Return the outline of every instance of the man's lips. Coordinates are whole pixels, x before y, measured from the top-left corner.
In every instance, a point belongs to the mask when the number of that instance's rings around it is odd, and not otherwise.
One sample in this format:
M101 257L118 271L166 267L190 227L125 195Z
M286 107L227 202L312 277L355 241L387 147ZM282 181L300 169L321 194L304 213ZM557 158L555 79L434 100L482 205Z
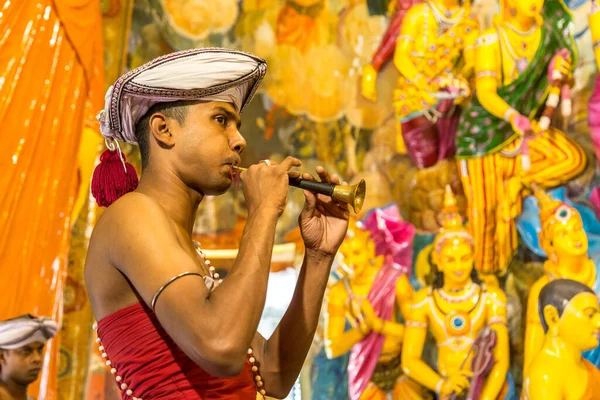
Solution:
M232 158L227 158L223 164L225 165L232 166L237 166L240 164L241 160L239 157L230 157Z

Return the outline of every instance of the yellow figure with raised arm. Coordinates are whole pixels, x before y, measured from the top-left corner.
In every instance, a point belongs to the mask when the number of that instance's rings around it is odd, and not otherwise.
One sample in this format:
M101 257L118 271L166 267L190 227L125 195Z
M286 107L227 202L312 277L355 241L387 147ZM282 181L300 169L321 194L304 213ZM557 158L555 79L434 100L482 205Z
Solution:
M600 293L600 274L596 265L587 255L588 247L588 241L579 212L574 208L565 203L553 199L546 193L534 185L533 190L540 209L539 213L541 228L539 235L540 243L548 258L544 265L545 274L534 283L529 292L526 316L524 371L526 373L530 364L543 347L545 334L538 310L540 291L550 282L557 279L569 279L577 281L592 289L596 293ZM600 349L593 349L583 354L585 358L597 366L600 365Z
M586 165L586 157L582 148L561 132L549 126L551 114L557 107L562 96L562 113L568 113L568 83L571 79L572 66L577 60L576 48L569 27L572 18L562 0L501 0L501 14L495 17L493 26L478 38L475 49L476 94L463 111L457 134L457 157L468 206L469 229L475 240L475 266L481 274L503 274L517 249L517 233L513 219L520 213L522 183L536 183L545 187L553 187L567 182L581 173Z
M541 290L538 303L539 317L546 332L541 352L537 354L525 374L523 396L523 400L594 400L600 398L600 371L582 356L583 352L599 347L600 317L598 298L588 286L576 281L565 279L558 279L549 283Z
M460 111L457 106L470 92L468 80L472 75L474 64L473 46L479 33L479 27L468 0L428 0L412 6L404 16L401 22L400 32L396 39L396 44L393 60L395 66L401 74L394 95L394 106L408 155L419 169L429 167L439 161L454 155L456 130ZM367 98L376 99L376 80L377 72L374 65L378 65L379 55L375 53L374 62L363 69L363 93ZM379 51L384 52L386 48L385 43ZM395 19L391 29L397 26Z
M435 390L441 399L462 399L467 394L469 398L486 399L504 399L514 395L514 388L507 378L509 363L509 344L507 324L506 294L498 288L485 286L478 281L476 272L473 267L474 245L472 236L465 230L451 188L447 187L442 215L442 228L434 241L432 255L436 276L432 285L417 292L414 297L410 317L406 324L402 356L402 368L406 374L430 390ZM437 371L430 367L421 357L428 331L432 333L438 349Z
M593 92L588 104L588 119L589 127L597 158L597 160L600 160L600 73L597 73ZM597 0L591 0L591 11L589 19L589 24L593 45L593 49L598 69L600 72L600 7L598 4Z
M408 279L412 254L412 239L415 231L413 226L400 220L397 216L386 214L378 208L368 216L365 222L366 229L351 223L348 235L341 247L343 276L328 292L326 302L325 350L328 358L335 358L350 352L348 371L349 398L353 400L362 399L376 400L394 399L428 399L422 387L401 374L400 357L405 326L399 322L396 311L405 317L408 312L413 291ZM394 255L377 256L380 250L394 248ZM379 244L373 241L372 237L379 240ZM391 239L386 242L384 237Z

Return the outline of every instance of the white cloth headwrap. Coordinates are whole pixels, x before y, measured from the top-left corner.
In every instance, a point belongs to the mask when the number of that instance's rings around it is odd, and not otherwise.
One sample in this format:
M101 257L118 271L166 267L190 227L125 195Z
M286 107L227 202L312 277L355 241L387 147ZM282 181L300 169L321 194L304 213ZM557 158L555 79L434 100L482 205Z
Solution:
M160 57L129 72L118 79L108 90L105 97L105 109L98 114L101 132L105 138L114 139L136 144L135 125L154 104L182 100L196 100L231 102L239 114L253 97L266 72L266 61L250 54L230 49L214 48L202 48L173 53Z
M31 315L25 315L16 318L0 322L0 349L4 349L9 350L21 348L30 344L38 342L43 343L52 338L56 335L58 328L58 324L50 318L44 317L37 318Z

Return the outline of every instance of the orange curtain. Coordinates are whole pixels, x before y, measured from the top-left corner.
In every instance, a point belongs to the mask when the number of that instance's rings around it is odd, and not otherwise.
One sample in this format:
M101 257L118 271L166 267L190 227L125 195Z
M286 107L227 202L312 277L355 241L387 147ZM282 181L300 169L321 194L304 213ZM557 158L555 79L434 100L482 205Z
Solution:
M79 182L77 153L84 124L93 120L93 112L103 107L103 69L101 23L99 0L6 0L0 7L0 143L0 277L0 294L0 320L26 313L48 316L60 321L71 223L70 216ZM56 400L56 383L60 338L49 342L40 383L39 399Z
M70 242L69 258L64 296L62 335L61 339L58 390L58 400L81 400L85 399L104 400L116 400L121 397L115 382L99 352L95 342L96 336L92 329L93 317L85 288L83 273L91 230L100 211L91 197L88 184L82 184L79 190L78 197L73 214L76 218ZM102 22L104 45L104 62L105 88L117 79L124 71L127 58L127 47L134 0L110 0L101 2ZM86 128L81 139L79 155L81 161L80 174L83 183L89 183L94 161L100 152L104 150L104 145L98 136Z

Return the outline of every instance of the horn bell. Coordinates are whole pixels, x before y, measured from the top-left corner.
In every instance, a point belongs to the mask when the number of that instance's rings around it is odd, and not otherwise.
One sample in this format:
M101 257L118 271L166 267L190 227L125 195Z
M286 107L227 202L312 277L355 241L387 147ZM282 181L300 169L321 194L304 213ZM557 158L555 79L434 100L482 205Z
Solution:
M356 184L351 186L341 185L335 185L333 192L332 197L343 202L350 204L357 215L361 210L364 204L366 193L366 183L364 179L362 179Z

